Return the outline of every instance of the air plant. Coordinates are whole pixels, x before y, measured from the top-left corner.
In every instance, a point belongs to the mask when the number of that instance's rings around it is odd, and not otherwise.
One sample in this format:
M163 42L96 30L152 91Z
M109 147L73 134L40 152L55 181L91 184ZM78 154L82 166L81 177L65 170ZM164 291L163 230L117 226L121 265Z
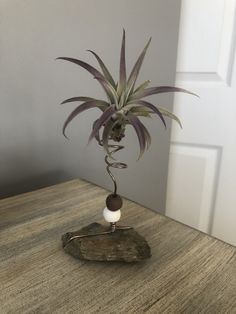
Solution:
M106 94L108 100L102 100L84 96L73 97L63 101L62 104L73 102L84 102L73 110L66 120L63 127L63 133L66 138L65 131L69 123L77 116L88 109L97 108L102 111L101 116L92 123L92 131L89 137L89 143L94 137L99 145L103 146L106 153L105 160L107 165L106 169L114 185L113 193L108 195L106 199L106 206L103 211L104 220L110 223L110 229L92 234L87 232L74 236L69 236L67 243L75 239L80 238L102 235L107 235L117 230L128 230L133 228L126 226L116 226L121 216L122 198L117 193L117 185L115 177L109 168L114 168L123 169L127 168L127 164L117 161L111 161L111 159L116 159L112 155L125 147L117 143L110 144L109 141L120 142L125 135L127 125L131 125L136 132L140 148L139 159L147 148L148 149L151 143L151 137L145 125L141 122L140 117L151 117L155 113L166 127L165 116L173 119L182 127L179 118L164 108L158 107L152 103L143 99L149 96L162 93L175 92L181 92L196 95L182 88L167 86L148 87L150 81L146 81L136 87L136 82L147 50L151 42L150 38L133 67L129 76L126 75L125 40L125 30L123 34L120 57L120 69L118 82L115 81L105 64L97 54L93 51L89 50L96 59L101 69L100 71L84 61L73 58L63 57L56 58L58 59L72 62L88 71L100 83ZM150 257L150 248L144 239L142 246L143 255L141 259ZM130 252L135 252L137 246L136 240L132 249L132 238ZM116 242L114 242L114 252L116 252ZM136 252L133 260L137 261ZM129 237L127 233L123 238ZM118 251L120 252L120 243Z
M150 82L149 80L136 87L136 82L147 50L151 41L151 37L139 56L129 76L127 78L126 69L125 46L125 29L123 34L120 57L120 64L119 79L116 83L106 66L99 56L93 50L88 50L96 59L101 69L101 72L86 62L74 58L64 57L60 57L56 59L72 62L88 71L100 83L106 94L108 100L103 100L82 96L75 97L64 100L62 104L73 102L84 102L73 110L66 120L63 127L63 133L66 137L65 131L69 123L77 116L84 111L93 108L99 108L102 112L100 116L93 124L93 128L89 138L89 142L95 137L103 147L108 156L112 158L108 143L110 139L118 143L125 136L126 126L131 125L134 129L138 138L140 149L139 159L147 148L148 149L151 143L151 137L147 129L138 117L151 117L154 113L158 116L165 127L166 127L165 117L173 119L182 127L178 117L164 108L158 107L152 103L143 99L149 96L162 93L177 92L181 92L196 95L184 89L170 86L166 86L148 87Z

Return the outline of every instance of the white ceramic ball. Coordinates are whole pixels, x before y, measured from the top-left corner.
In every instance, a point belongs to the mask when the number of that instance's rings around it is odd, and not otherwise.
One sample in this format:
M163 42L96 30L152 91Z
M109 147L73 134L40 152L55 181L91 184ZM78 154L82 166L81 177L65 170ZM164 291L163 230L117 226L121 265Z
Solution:
M121 216L121 211L119 210L114 211L110 211L106 206L103 211L103 216L106 221L112 223L119 221Z

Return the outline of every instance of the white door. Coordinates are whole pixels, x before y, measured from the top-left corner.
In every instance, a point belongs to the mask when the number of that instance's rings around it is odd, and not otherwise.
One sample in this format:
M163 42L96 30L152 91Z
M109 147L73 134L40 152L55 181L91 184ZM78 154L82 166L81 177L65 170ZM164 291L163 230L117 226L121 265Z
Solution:
M178 94L175 98L174 112L180 117L183 125L183 131L173 124L167 196L167 215L173 218L232 244L236 245L236 72L235 61L236 21L235 14L236 0L182 0L176 86L184 87L200 95L200 99Z

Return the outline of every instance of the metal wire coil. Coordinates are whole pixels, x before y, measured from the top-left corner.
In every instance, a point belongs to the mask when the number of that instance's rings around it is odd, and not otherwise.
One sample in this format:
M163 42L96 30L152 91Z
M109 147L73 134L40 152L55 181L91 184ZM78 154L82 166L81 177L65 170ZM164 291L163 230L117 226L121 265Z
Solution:
M106 155L105 157L105 161L107 165L107 167L106 168L108 173L112 180L114 185L114 189L113 194L117 195L117 183L115 177L111 171L110 168L123 169L127 168L128 167L126 163L121 162L117 161L109 161L109 159L111 159L109 155ZM124 147L124 146L116 144L112 144L108 145L109 148L113 148L113 149L110 153L110 155L112 155L117 152L125 148ZM101 143L100 145L102 145Z
M124 149L124 146L117 144L108 144L108 147L113 150L110 151L110 156L107 154L104 159L107 165L106 169L113 182L114 187L113 194L116 195L117 193L117 184L116 179L112 172L111 172L110 168L123 169L127 168L128 166L127 164L119 161L110 161L108 160L112 158L112 155L121 150ZM117 230L128 230L133 228L129 226L117 226L116 223L111 223L110 226L109 230L103 232L91 234L82 234L71 236L67 241L65 245L65 246L73 240L75 239L87 237L103 235L110 234L116 231ZM100 138L96 137L98 144L103 147L103 143L100 139Z

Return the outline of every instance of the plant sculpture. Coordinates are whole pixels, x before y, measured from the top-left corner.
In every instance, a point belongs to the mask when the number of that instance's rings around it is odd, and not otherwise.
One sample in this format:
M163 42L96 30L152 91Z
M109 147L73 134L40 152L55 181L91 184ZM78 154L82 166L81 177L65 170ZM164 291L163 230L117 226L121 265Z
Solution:
M145 100L148 96L162 93L175 92L181 92L196 95L186 90L181 88L166 86L148 87L150 82L149 80L136 87L136 82L147 50L151 41L151 37L135 63L129 76L127 78L126 69L125 44L125 30L123 34L120 57L120 63L119 80L116 82L99 56L94 51L89 50L96 59L101 69L101 72L89 64L83 61L77 59L65 57L60 57L56 59L68 61L76 64L88 71L97 80L104 90L108 100L103 100L82 96L75 97L64 100L62 104L73 102L84 102L74 109L65 122L63 128L63 133L66 137L65 131L69 123L77 116L84 111L93 108L99 108L102 112L100 116L93 124L92 132L89 137L89 143L94 137L104 149L107 154L105 160L107 164L107 170L113 181L114 185L114 192L108 196L106 201L107 207L104 211L104 217L112 226L112 231L115 231L115 224L120 218L120 209L122 205L122 201L119 195L117 195L117 188L115 179L109 167L124 168L128 167L125 163L117 162L110 162L109 159L114 159L113 154L124 147L120 145L110 144L109 141L120 142L125 135L126 125L131 125L136 132L140 148L139 159L147 148L148 149L151 143L151 137L148 130L140 120L139 117L151 117L152 114L156 114L166 128L165 116L174 119L181 126L179 118L172 113Z

